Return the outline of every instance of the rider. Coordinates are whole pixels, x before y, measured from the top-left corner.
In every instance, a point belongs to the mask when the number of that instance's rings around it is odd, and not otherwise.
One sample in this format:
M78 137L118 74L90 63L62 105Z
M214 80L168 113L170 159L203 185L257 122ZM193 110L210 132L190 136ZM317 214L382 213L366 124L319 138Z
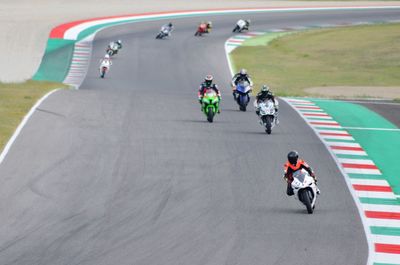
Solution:
M259 93L257 94L255 104L267 100L273 100L271 101L275 104L274 105L276 116L276 121L277 125L279 123L278 118L278 103L269 87L269 86L264 84L261 89ZM256 113L258 115L259 115L259 111L257 108Z
M241 19L239 20L238 20L237 24L239 27L239 28L248 30L250 25L250 20L245 20Z
M213 22L209 21L205 24L207 24L207 33L209 33L212 28L212 23Z
M289 152L287 156L288 160L285 164L284 167L284 178L287 182L287 195L290 196L294 195L294 192L292 187L291 184L293 180L293 173L298 170L303 169L305 169L310 175L310 176L314 178L315 182L317 182L317 180L314 172L310 166L303 160L299 159L299 155L297 151L294 150ZM320 191L317 186L317 194L321 193L320 192Z
M113 41L109 43L108 48L113 50L116 54L120 48L121 50L122 48L122 41L120 40L116 40L118 41Z
M100 70L102 67L106 67L107 69L108 70L112 64L112 62L110 58L110 55L109 54L105 54L104 58L100 59Z
M237 96L236 89L237 84L242 81L247 81L252 88L253 84L253 83L250 77L247 73L246 69L242 69L238 72L240 73L235 74L232 79L232 84L233 94L235 101L237 100Z
M167 31L168 33L168 35L169 37L174 28L172 23L170 21L169 23L162 26L161 29L162 32Z
M118 49L122 49L122 41L121 40L117 40L116 42L118 46Z
M213 84L213 76L211 75L207 75L205 78L204 82L200 85L198 92L198 99L200 104L202 105L202 100L207 89L211 89L215 91L217 94L219 102L220 102L221 98L221 95L217 85L215 84ZM218 113L220 113L220 110L218 106Z
M212 27L212 22L210 21L204 22L204 21L200 23L199 28L205 33L209 33Z
M247 31L248 30L250 26L251 21L252 20L249 19L245 20L246 26Z

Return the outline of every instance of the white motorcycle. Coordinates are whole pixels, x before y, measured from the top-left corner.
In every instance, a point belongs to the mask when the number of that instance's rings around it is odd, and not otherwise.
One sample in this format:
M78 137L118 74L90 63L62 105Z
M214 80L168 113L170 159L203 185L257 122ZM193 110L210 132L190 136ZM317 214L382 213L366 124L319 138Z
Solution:
M264 127L267 134L271 134L272 130L278 123L277 118L277 114L275 110L275 106L272 100L259 101L255 100L254 102L254 106L260 118L260 124ZM278 102L275 98L276 105L278 105Z
M241 33L244 30L249 30L250 22L250 20L244 20L240 19L236 24L232 32L234 33L237 32Z
M111 42L107 48L106 51L106 53L110 56L116 55L118 53L119 47L117 43Z
M167 27L162 27L160 31L156 37L156 39L163 39L171 35L172 29L171 29Z
M313 213L316 203L317 195L319 194L319 190L316 185L314 178L310 176L306 170L302 169L294 172L293 175L293 180L291 184L295 197L296 198L305 205L308 213L311 214Z

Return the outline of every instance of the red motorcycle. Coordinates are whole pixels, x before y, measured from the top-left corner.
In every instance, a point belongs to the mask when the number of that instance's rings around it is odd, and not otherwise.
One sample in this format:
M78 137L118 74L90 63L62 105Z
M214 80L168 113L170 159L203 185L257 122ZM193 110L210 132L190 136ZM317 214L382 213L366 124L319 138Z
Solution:
M201 22L195 34L193 35L197 36L201 36L206 33L210 33L211 32L212 24L211 22Z

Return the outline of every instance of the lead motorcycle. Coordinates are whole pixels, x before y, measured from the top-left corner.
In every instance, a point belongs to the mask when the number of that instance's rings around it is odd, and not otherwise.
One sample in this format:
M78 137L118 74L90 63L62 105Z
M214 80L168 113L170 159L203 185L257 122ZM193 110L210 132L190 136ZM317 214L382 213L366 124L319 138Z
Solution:
M293 175L293 180L291 184L294 192L295 198L299 200L304 206L305 204L308 214L312 214L315 208L318 191L314 178L310 176L306 170L302 169L294 172Z
M254 105L256 112L258 115L260 119L260 124L264 127L267 134L271 134L272 130L277 124L277 114L275 108L274 102L271 100L260 101L254 100ZM275 99L277 106L278 104L277 99Z
M250 96L248 95L250 94L252 90L250 85L249 82L245 81L241 81L236 85L235 96L236 94L235 98L240 110L242 111L246 111L247 106L250 100Z
M207 119L208 122L212 123L215 115L218 111L219 107L219 99L217 93L212 89L207 89L202 99L202 110L205 115L206 115Z

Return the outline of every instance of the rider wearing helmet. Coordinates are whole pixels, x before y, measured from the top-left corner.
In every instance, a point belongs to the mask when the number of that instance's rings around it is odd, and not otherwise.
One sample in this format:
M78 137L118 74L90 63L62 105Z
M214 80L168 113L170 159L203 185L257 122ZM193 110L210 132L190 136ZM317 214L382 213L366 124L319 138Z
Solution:
M251 21L252 20L249 19L245 20L246 26L247 31L248 30L250 25Z
M210 32L212 28L212 23L213 22L209 21L207 23L207 33L211 33Z
M164 32L164 31L168 32L168 36L172 35L170 34L173 30L174 28L172 23L170 21L169 23L164 25L161 27L161 31Z
M287 156L288 160L285 164L284 167L284 178L287 182L287 195L290 196L294 195L293 189L291 185L291 184L293 180L293 173L298 170L303 169L305 169L310 175L310 176L314 178L315 182L317 182L315 174L311 167L303 160L299 159L299 155L297 151L294 150L289 152ZM317 189L317 193L319 194L320 192L318 188Z
M264 84L261 88L260 92L257 94L255 103L253 104L258 105L258 103L267 100L272 100L272 101L274 104L276 121L277 125L279 123L278 118L278 103L269 87L269 86ZM257 108L256 113L258 115L259 115L259 111Z
M122 48L122 41L120 40L116 40L118 41L113 41L109 43L108 48L109 49L113 50L113 53L116 54L118 53L118 50Z
M217 93L219 101L221 100L221 95L217 85L215 84L213 84L213 76L211 75L207 75L204 80L204 81L200 86L198 92L198 99L200 104L202 104L202 100L205 92L206 92L207 89L211 89L215 91ZM218 112L220 112L219 108L218 107Z
M274 96L268 85L266 85L264 84L261 88L260 92L257 94L256 99L258 101L263 101L271 99L274 103L276 105L275 97ZM275 106L276 110L277 112L277 106Z
M242 81L247 81L252 88L253 84L253 83L250 77L247 73L246 69L241 69L238 73L233 76L231 84L232 84L233 94L235 101L237 100L237 96L236 89L237 84Z
M105 54L104 58L100 59L100 68L105 67L108 69L109 69L112 64L112 60L111 62L110 56L109 54Z
M116 42L118 46L118 49L122 49L122 41L121 40L117 40Z

